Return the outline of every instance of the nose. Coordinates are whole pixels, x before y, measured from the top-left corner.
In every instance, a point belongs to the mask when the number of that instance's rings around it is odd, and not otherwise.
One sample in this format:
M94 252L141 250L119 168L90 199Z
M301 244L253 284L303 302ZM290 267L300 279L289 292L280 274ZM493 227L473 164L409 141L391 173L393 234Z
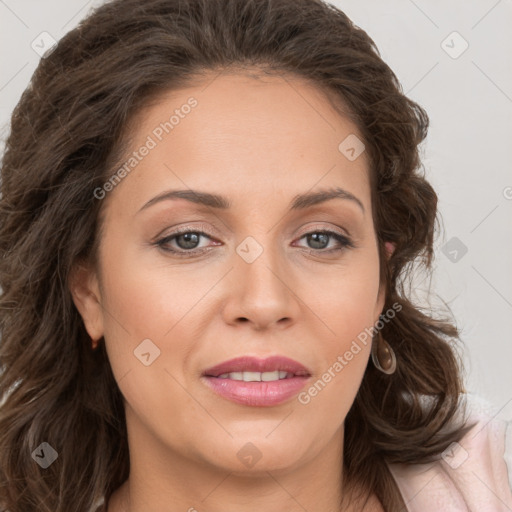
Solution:
M233 259L233 267L224 285L225 300L223 310L223 315L225 322L231 325L250 323L253 328L258 331L280 326L285 329L295 323L299 317L302 308L299 290L295 290L298 282L294 275L292 267L286 261L286 256L283 252L273 248L269 245L260 244L253 239L248 245L240 244L239 252L235 252ZM252 257L245 257L243 250L248 249L253 252ZM262 250L261 253L251 262L253 256Z

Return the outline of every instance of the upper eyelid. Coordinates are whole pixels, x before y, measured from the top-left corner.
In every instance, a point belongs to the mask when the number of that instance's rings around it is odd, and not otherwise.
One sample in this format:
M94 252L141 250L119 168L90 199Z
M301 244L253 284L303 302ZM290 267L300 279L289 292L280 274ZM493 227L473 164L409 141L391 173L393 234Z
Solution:
M196 233L200 232L204 235L213 238L218 235L211 233L210 228L205 225L192 225L186 226L176 228L176 230L166 235L159 235L154 238L159 239L166 238L189 232ZM331 231L350 239L351 235L346 229L338 227L330 226L328 227L324 225L316 224L318 225L309 226L298 236L301 237L315 231ZM214 232L219 230L213 229Z
M166 230L154 237L154 240L159 240L167 238L181 234L184 232L199 232L213 238L217 235L211 234L211 228L208 228L204 225L199 225L189 226L185 225L177 228L171 232L167 234L163 234Z

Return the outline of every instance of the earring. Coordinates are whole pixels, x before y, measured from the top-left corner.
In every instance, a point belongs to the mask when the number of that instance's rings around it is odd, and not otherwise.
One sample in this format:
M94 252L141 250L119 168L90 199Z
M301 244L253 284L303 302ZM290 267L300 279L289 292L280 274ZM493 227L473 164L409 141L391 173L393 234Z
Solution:
M99 341L100 340L93 340L91 337L92 343L92 350L95 350L97 348Z
M371 351L372 360L375 367L382 372L389 375L394 373L396 369L396 357L394 351L387 341L384 340L379 330L377 334L377 339L374 338Z

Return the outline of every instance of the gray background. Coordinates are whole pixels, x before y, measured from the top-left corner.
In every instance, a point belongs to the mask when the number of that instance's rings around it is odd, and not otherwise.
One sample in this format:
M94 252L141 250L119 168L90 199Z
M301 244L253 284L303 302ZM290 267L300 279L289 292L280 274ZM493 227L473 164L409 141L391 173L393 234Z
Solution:
M468 374L467 389L490 401L498 408L512 413L512 172L510 163L512 139L512 0L452 0L448 1L404 0L339 0L333 2L374 39L383 57L400 79L405 93L424 107L430 116L431 126L428 138L422 147L425 170L438 195L444 230L437 238L434 278L431 282L419 273L415 279L414 297L426 307L447 303L455 314L465 347L464 357ZM32 47L44 49L48 36L39 36L45 31L58 40L101 1L67 0L0 0L0 150L7 134L9 117L40 58ZM429 283L434 294L427 297Z

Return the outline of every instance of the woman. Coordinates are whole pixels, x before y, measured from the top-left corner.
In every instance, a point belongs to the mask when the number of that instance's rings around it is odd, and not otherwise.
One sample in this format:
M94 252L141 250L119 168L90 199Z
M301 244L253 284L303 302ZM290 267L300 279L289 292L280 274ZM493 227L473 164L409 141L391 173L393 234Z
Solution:
M419 171L418 145L427 134L428 117L421 107L404 96L392 70L382 61L371 39L339 10L318 0L115 0L102 6L70 33L41 62L14 113L3 162L0 217L1 309L0 510L135 512L189 510L348 511L511 510L512 500L504 451L506 423L466 410L456 346L458 331L448 319L434 318L410 302L405 284L415 260L430 268L436 219L437 195Z

